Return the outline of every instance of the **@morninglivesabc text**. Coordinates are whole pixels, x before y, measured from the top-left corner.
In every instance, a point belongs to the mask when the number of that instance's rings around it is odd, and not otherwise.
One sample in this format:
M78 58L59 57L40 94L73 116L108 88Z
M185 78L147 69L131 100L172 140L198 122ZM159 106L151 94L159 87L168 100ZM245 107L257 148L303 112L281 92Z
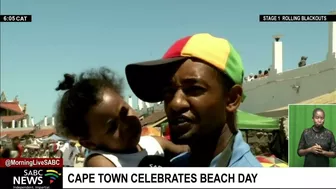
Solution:
M8 167L26 166L33 167L46 166L46 167L59 165L61 163L62 159L58 158L59 159L21 159L23 160L17 159L6 159L4 162L5 166Z
M61 158L0 158L0 170L2 175L0 188L3 189L50 189L63 188L62 176L63 168L63 159Z

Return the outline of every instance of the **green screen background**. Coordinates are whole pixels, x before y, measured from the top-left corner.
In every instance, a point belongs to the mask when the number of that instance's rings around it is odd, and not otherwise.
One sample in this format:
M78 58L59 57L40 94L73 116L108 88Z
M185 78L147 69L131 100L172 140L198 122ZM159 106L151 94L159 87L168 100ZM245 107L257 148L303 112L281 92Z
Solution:
M312 117L312 113L315 108L322 108L325 112L325 122L324 126L333 132L334 136L336 133L336 105L289 105L289 167L303 167L304 161L304 157L298 157L297 152L298 144L302 133L304 129L311 127L313 124ZM330 166L336 167L336 159L330 159Z

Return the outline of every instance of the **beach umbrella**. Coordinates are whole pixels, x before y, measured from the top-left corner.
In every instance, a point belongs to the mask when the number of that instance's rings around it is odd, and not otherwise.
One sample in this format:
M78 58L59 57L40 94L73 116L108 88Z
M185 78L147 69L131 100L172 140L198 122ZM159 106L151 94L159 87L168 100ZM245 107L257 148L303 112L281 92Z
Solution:
M145 126L142 128L141 136L161 136L161 132L157 129L153 127L149 127Z
M263 167L288 167L288 164L284 161L278 158L273 155L271 156L257 156L257 160L261 163Z

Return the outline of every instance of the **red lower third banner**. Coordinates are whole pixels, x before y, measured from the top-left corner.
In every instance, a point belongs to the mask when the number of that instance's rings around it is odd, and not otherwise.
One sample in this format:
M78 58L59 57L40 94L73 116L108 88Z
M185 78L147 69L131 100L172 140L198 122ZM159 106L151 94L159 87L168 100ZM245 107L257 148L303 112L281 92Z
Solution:
M50 168L63 167L63 159L61 158L7 158L0 158L0 167L15 168Z

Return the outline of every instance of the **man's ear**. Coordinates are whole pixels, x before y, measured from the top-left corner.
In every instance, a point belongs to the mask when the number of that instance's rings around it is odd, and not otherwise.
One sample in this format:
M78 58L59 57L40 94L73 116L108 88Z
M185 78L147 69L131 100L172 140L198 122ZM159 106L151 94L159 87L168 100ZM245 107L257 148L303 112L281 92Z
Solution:
M234 85L231 89L228 94L228 99L226 109L229 112L235 112L239 107L242 100L243 89L242 88L240 85Z

